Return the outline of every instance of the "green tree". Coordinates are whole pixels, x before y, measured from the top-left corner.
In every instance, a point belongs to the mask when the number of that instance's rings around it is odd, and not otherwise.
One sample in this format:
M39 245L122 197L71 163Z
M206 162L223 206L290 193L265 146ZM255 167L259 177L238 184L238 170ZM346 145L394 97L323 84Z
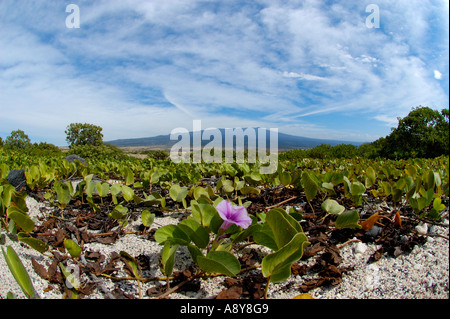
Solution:
M321 144L311 149L308 149L307 152L307 156L311 158L320 159L325 159L330 158L331 150L331 145L327 144Z
M444 154L449 155L449 109L444 109L440 112L427 107L420 106L413 109L406 117L398 119L399 123L397 128L393 128L391 134L385 138L384 144L381 150L381 156L389 158L405 158L412 157L433 158Z
M340 145L336 145L331 148L331 153L330 157L333 158L353 158L357 156L358 154L358 149L359 148L354 145L350 144L338 144Z
M84 145L88 145L99 146L103 144L103 134L101 133L102 127L91 124L83 123L85 124L79 123L71 123L66 129L65 134L66 132L66 140L70 147Z
M358 151L359 156L366 158L373 159L377 158L381 156L381 151L383 148L385 144L385 137L383 137L371 143L366 143L359 146Z
M29 139L28 135L26 135L24 131L20 130L16 130L11 132L10 136L7 137L5 141L5 147L9 149L24 150L28 149L31 145L30 139Z
M44 142L40 142L39 144L36 143L32 145L32 146L29 151L30 154L36 156L57 156L62 154L62 151L56 146L55 145Z

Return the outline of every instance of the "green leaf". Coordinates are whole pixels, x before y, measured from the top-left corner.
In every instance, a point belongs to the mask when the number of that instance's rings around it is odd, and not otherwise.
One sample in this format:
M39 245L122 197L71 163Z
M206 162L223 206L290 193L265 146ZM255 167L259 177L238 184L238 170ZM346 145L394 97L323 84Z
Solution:
M141 215L141 219L144 226L147 227L151 226L155 218L155 214L154 214L147 210L144 210Z
M375 183L376 179L376 174L374 169L370 166L366 169L365 187L368 188L369 188Z
M427 216L429 216L427 217L433 220L440 220L441 218L441 216L439 212L434 208L432 208L429 212Z
M16 193L14 186L13 186L9 184L1 186L3 187L2 198L3 206L5 207L9 207L12 200L13 194Z
M395 203L397 203L401 201L403 193L401 189L392 187L392 201Z
M251 225L246 229L238 232L230 237L232 239L232 243L237 243L248 239L248 237L253 235L254 233L260 229L260 225L256 224L255 222L256 218L253 216L250 217L254 220L254 221L252 225Z
M62 183L58 182L59 183L55 183L55 187L54 187L57 194L57 199L59 203L60 208L63 209L68 205L71 199L71 193L69 189L69 187L66 183Z
M102 183L99 181L97 181L96 185L97 191L100 197L106 197L108 194L110 190L110 185L107 183Z
M19 241L23 242L36 250L41 253L42 253L48 250L49 246L48 244L38 239L31 237L24 233L18 233L17 236Z
M7 208L7 214L8 218L12 219L18 227L19 226L24 232L28 233L32 232L35 226L34 221L24 212L17 207L15 206L11 206Z
M230 180L225 179L225 180L222 181L222 188L224 192L229 193L233 192L234 190L233 182Z
M260 230L254 232L253 237L254 241L259 244L267 247L273 250L277 250L279 248L278 247L274 239L274 235L271 228L270 227L267 223L262 224L264 225L257 225L260 226Z
M286 185L290 185L291 183L291 176L289 172L288 172L285 171L280 174L279 173L279 177L281 184Z
M19 285L23 292L27 298L34 298L38 297L36 293L30 278L27 272L20 259L12 247L6 246L6 253L2 246L2 252L7 265L16 281Z
M195 220L205 227L209 227L211 225L211 221L216 217L220 217L215 207L210 204L207 200L199 199L199 201L191 200L190 204L192 209L192 215ZM219 228L221 225L220 223Z
M118 196L122 191L122 185L118 183L113 184L110 188L110 191L113 196Z
M136 278L141 278L141 270L138 263L135 258L134 258L130 255L124 251L119 251L119 255L126 265L127 269L130 274Z
M298 233L304 233L299 223L291 216L282 209L280 208L276 208L270 210L267 214L266 218L266 222L272 230L274 240L278 248L282 247L292 240L293 237Z
M188 217L188 218L180 222L179 227L183 227L184 226L188 228L188 230L183 229L187 234L189 231L189 236L194 243L200 248L206 248L209 243L209 232L203 227L192 217Z
M175 254L179 246L177 244L172 246L169 242L166 242L162 250L161 251L161 255L162 271L167 277L171 275L173 270L175 258Z
M122 185L122 194L124 199L128 202L133 200L134 198L134 190L128 186L124 185Z
M256 172L251 172L251 173L244 176L244 179L248 182L252 184L255 184L261 181L261 179L262 179L260 174Z
M333 183L327 182L325 182L321 184L321 188L325 190L328 193L332 195L336 195L336 192L335 192Z
M202 196L209 198L210 197L208 192L207 189L200 186L199 186L194 189L193 193L195 200L197 200Z
M72 257L75 258L79 258L81 254L82 250L81 247L72 240L67 238L65 239L64 240L64 245L67 250Z
M235 178L234 187L237 191L241 190L241 188L245 186L245 181L243 180L239 180L239 179L236 175Z
M361 227L362 226L358 224L358 222L360 218L359 213L355 210L349 210L351 211L346 211L339 215L336 220L335 224L336 228L355 228L360 229Z
M433 199L434 195L434 190L432 189L428 189L426 192L422 187L419 192L421 196L417 199L417 203L418 209L419 212L426 207L428 207L431 203Z
M85 194L86 192L87 197L92 197L93 194L95 190L95 186L96 186L95 182L91 181L92 180L87 180L86 183Z
M365 193L365 187L362 183L358 182L352 182L350 185L350 191L351 195L355 196L359 196Z
M125 173L125 185L130 185L134 183L134 174L132 170L128 167L127 166Z
M232 254L228 252L224 251L210 251L206 257L201 256L197 256L197 262L201 270L211 274L216 273L234 277L240 272L241 268L240 264L237 258Z
M246 195L250 194L254 194L259 195L260 193L260 189L253 187L247 186L245 186L240 189L241 194Z
M188 191L187 187L182 187L178 184L173 184L169 190L169 194L172 199L173 200L177 202L182 202L182 201L187 195Z
M188 235L181 228L176 225L168 225L161 227L156 231L154 236L156 241L160 244L164 244L168 241L173 244L188 245L191 241Z
M338 215L344 212L345 208L345 207L341 205L336 201L332 199L326 199L322 204L321 206L323 210L330 214L334 214Z
M114 219L119 221L124 219L127 217L128 209L129 208L122 206L124 205L117 205L109 214L110 217Z
M439 212L445 209L446 207L445 205L441 203L441 198L435 198L433 202L433 208L438 212Z
M434 189L436 180L436 176L433 171L430 170L428 173L428 174L424 180L424 185L426 189Z
M192 244L189 244L187 247L192 259L193 259L194 262L197 263L197 258L200 256L204 257L200 249L196 246Z
M144 193L145 200L143 202L145 206L160 205L163 207L165 206L165 198L160 195L159 193L155 192L151 193L153 194L147 195Z
M261 265L262 269L262 273L264 277L268 278L269 276L271 282L281 282L286 280L290 276L291 272L291 265L302 257L304 247L310 244L309 243L304 233L297 233L288 243L275 252L264 257Z
M302 185L304 189L307 200L310 201L316 196L319 189L319 187L315 180L311 177L309 172L304 171L302 175L301 180Z

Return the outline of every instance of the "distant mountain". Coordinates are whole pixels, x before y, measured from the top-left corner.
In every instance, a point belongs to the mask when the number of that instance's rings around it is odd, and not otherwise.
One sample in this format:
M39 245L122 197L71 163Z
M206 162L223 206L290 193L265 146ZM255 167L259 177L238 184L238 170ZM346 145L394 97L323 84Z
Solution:
M361 145L362 143L357 142L319 139L297 136L282 133L278 132L278 150L303 149L312 148L321 144L328 144L332 146L340 144L346 144ZM161 135L152 137L125 139L121 139L105 142L120 147L147 147L170 150L173 145L179 141L177 140L171 140L170 135ZM270 131L266 129L266 143L268 150L270 146ZM225 148L225 129L219 129L222 137L222 147ZM191 147L193 144L193 133L189 131ZM206 145L214 138L212 138L202 142L202 146ZM257 144L258 136L257 132L258 128L255 128L256 142ZM244 139L245 147L247 147L247 137ZM203 137L204 130L200 131Z

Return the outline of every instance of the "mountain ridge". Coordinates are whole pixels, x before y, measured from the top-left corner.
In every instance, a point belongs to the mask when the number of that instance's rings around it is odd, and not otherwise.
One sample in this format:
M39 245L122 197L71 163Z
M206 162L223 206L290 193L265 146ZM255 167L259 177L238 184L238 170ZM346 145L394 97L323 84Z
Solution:
M321 144L328 144L332 146L343 144L350 144L358 146L364 142L345 141L326 139L319 139L292 135L278 132L278 150L303 149L312 148ZM158 147L162 149L170 150L172 146L180 140L180 136L175 140L170 140L170 134L165 135L159 135L151 137L119 139L104 142L119 147ZM222 147L225 147L225 129L219 129L222 139ZM266 130L266 143L268 149L270 146L270 130ZM212 136L206 140L202 140L202 147L213 141L213 137ZM193 146L193 132L189 131L190 145ZM258 128L255 128L256 132L255 136L257 145L258 145ZM244 138L245 148L248 146L248 138ZM204 132L209 130L201 130L201 136L203 137ZM243 130L245 133L245 127Z

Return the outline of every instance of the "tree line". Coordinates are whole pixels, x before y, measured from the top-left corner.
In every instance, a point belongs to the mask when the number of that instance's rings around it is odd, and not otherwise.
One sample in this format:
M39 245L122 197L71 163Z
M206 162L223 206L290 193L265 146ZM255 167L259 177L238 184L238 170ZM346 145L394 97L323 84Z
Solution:
M344 158L353 158L357 157L373 159L377 158L396 159L419 158L434 158L443 155L449 155L449 109L443 109L439 111L426 107L418 106L420 107L413 108L407 116L403 118L398 118L398 126L391 129L391 133L387 137L382 137L370 143L366 143L359 146L348 144L342 144L334 146L323 144L313 148L304 150L293 150L281 154L281 159L306 158L317 158L321 159Z
M418 158L433 158L443 155L449 156L449 109L435 110L428 107L419 106L415 108L404 118L398 118L398 127L392 128L390 134L375 141L357 146L349 144L343 144L332 146L325 144L309 149L298 149L284 152L279 155L280 160L289 160L301 158L317 158L321 159L344 158L378 158L395 159ZM122 158L126 155L118 148L112 145L105 144L103 140L102 127L91 124L73 123L65 129L66 140L72 153L82 156L93 158L97 157ZM4 142L0 137L0 148L23 151L30 154L43 155L54 155L62 152L58 147L44 142L32 144L28 136L21 130L12 131Z

